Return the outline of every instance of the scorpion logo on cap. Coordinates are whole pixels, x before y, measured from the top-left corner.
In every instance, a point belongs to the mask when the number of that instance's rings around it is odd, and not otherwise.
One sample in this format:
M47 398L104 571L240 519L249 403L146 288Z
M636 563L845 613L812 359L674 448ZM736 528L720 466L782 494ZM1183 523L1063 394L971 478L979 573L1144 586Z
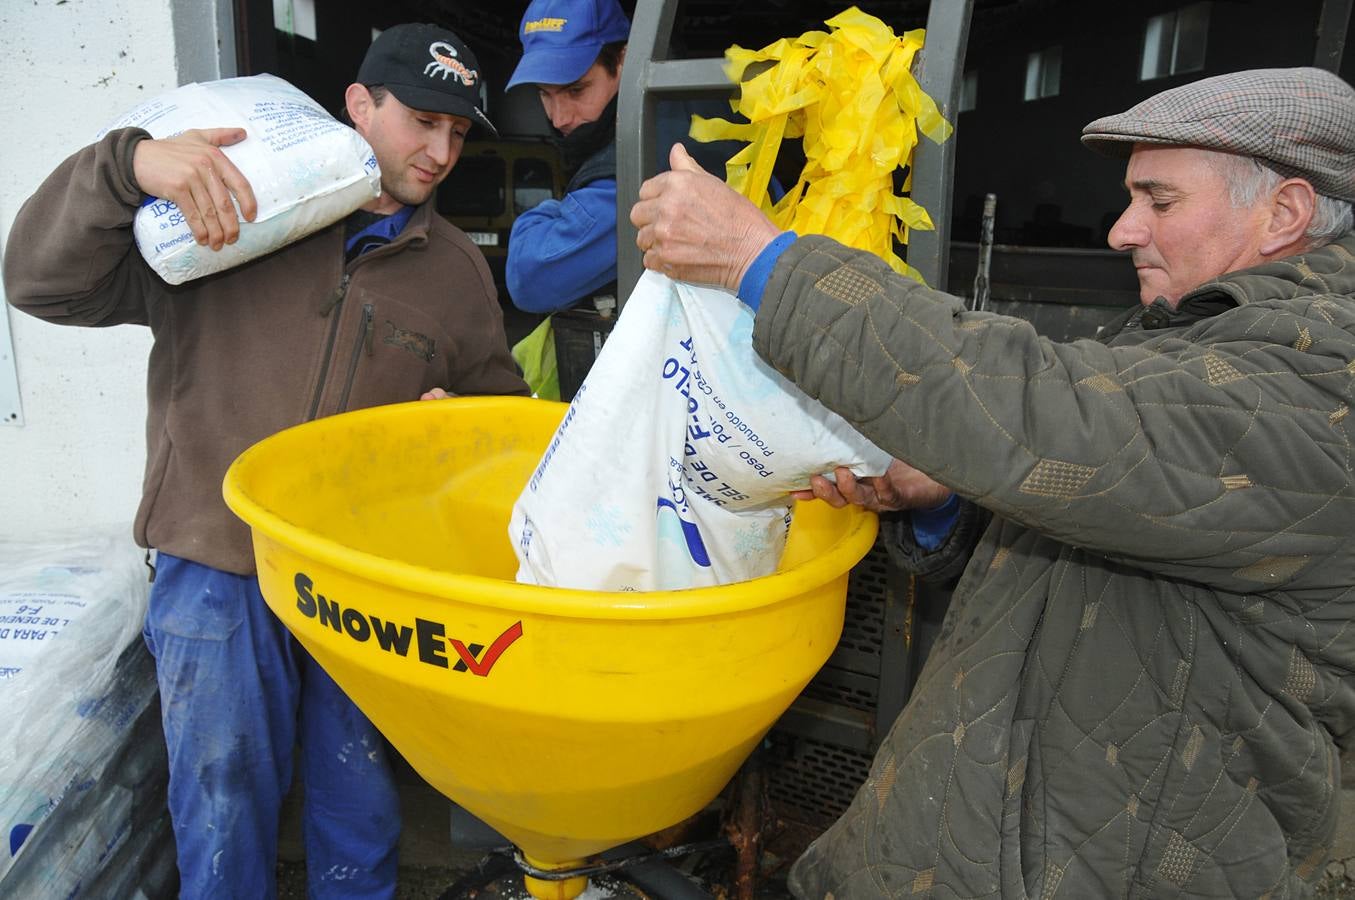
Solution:
M455 77L468 87L473 86L478 78L478 72L468 68L457 58L458 54L456 49L448 43L441 41L436 41L429 46L429 52L433 59L424 69L424 74L430 78L440 74L444 80L450 75Z

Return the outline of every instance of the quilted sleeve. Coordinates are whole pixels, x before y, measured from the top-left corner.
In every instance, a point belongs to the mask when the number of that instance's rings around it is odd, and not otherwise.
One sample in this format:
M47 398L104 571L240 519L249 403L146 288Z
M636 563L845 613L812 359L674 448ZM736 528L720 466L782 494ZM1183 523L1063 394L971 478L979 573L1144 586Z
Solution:
M1137 567L1240 592L1346 586L1355 575L1348 533L1355 516L1349 407L1355 375L1355 316L1348 301L1321 297L1246 304L1225 314L1122 347L1087 341L1056 343L1040 336L1022 319L966 311L959 300L897 275L881 260L823 238L806 236L790 247L772 274L755 324L754 345L767 361L887 450L989 510L1067 543L1130 562Z

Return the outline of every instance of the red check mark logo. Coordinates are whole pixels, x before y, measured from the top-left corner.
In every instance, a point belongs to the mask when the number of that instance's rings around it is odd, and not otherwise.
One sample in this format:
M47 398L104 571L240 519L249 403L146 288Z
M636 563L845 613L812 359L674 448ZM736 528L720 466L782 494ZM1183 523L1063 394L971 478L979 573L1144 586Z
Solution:
M522 622L518 621L499 636L493 642L478 661L465 644L453 638L450 642L461 660L474 675L487 677L499 658L523 633Z

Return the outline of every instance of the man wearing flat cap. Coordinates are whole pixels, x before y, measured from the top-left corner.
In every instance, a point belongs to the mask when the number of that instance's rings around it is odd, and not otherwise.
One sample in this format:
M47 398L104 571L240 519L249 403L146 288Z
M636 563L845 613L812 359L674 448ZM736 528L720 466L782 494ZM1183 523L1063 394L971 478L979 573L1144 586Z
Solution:
M1355 332L1355 90L1328 71L1303 68L1242 71L1181 86L1086 127L1082 140L1094 150L1127 157L1128 205L1108 237L1134 261L1142 302L1093 340L1054 343L1020 319L967 310L961 300L896 275L882 260L819 236L781 234L757 209L674 151L671 171L646 182L631 213L646 264L687 280L721 284L757 310L752 341L762 357L899 459L882 478L813 480L812 495L880 510L897 560L920 577L959 578L940 638L851 808L794 866L790 884L798 897L1295 897L1311 895L1335 840L1340 782L1338 748L1355 742Z
M346 220L227 272L172 287L159 279L133 247L132 218L148 195L175 201L200 243L217 249L239 237L239 214L252 220L256 207L252 188L220 148L246 139L243 129L204 129L157 141L139 128L118 129L63 161L19 211L9 238L3 279L14 307L61 325L147 324L154 334L148 372L148 460L134 537L157 552L144 634L155 660L169 761L169 804L178 858L181 897L255 899L274 896L280 806L292 780L294 747L304 788L303 824L309 896L377 898L395 894L400 817L398 795L382 737L274 616L260 595L248 529L221 500L222 477L234 457L267 435L316 417L374 405L444 395L527 393L508 350L492 279L478 247L434 212L433 193L453 167L471 127L494 130L481 105L481 74L474 54L455 34L437 25L411 24L387 28L373 43L344 99L352 125L370 144L381 169L381 195Z

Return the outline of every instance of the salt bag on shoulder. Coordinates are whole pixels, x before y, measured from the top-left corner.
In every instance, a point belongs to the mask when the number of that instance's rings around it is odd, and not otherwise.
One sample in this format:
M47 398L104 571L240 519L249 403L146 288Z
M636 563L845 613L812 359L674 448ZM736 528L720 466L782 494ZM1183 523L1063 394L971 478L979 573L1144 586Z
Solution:
M247 138L221 150L250 182L259 208L254 222L241 221L238 240L217 250L197 244L183 213L172 201L149 196L137 212L132 226L135 243L148 264L168 284L178 284L231 268L285 246L335 222L380 195L380 171L373 150L355 130L338 121L310 97L280 77L266 74L184 85L130 109L97 133L96 140L115 128L139 127L158 140L198 128L243 128Z

